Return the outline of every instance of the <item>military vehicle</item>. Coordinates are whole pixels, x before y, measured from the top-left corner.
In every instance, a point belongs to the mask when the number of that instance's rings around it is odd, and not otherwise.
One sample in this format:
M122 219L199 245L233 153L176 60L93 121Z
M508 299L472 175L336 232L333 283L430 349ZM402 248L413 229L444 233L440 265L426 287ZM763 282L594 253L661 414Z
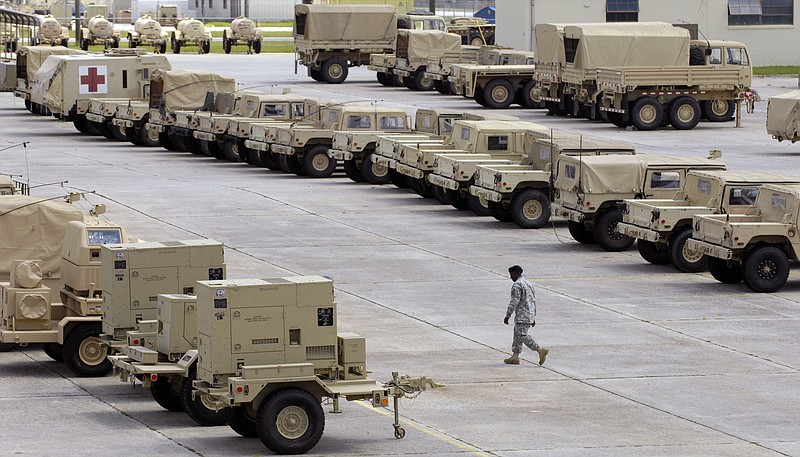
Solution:
M178 6L174 4L159 4L156 13L157 19L160 24L164 26L177 26L180 20L178 16Z
M206 30L205 25L199 20L192 18L184 18L177 23L176 30L171 33L170 39L172 52L178 54L188 46L192 46L197 47L199 53L204 54L209 53L212 40L212 36L210 31Z
M525 139L525 157L513 164L491 163L484 164L480 162L462 165L456 163L452 167L464 170L464 174L457 179L462 196L465 190L470 194L469 206L477 214L483 216L490 215L502 222L513 222L523 229L540 228L550 220L550 204L552 200L552 172L562 155L635 154L633 146L625 143L587 137L567 132L556 131L544 136L541 129L527 133ZM466 171L473 171L470 175L466 176ZM443 172L447 173L446 164Z
M16 180L10 175L4 175L0 174L0 196L13 195L29 195L29 188L27 184L21 181Z
M163 31L160 23L148 15L144 15L136 20L134 24L134 30L128 32L127 36L129 48L135 48L143 46L152 46L154 51L162 54L166 53L168 38L167 33Z
M446 32L457 34L462 37L462 43L468 45L476 46L491 45L495 44L495 24L489 24L484 18L468 17L451 18L448 22Z
M651 156L635 155L561 156L556 169L553 185L554 200L551 206L553 216L567 218L570 233L575 240L583 244L595 243L606 251L621 251L630 248L635 240L618 232L616 228L622 217L620 203L626 199L675 199L682 189L687 173L692 170L724 170L725 166L712 155L708 158L692 158L655 155Z
M39 105L34 106L31 101L31 83L35 74L49 55L85 55L85 51L70 49L60 46L45 47L29 46L21 46L16 55L16 87L14 91L15 96L24 99L25 108L32 112L40 112Z
M355 334L338 332L337 311L332 281L318 276L197 282L197 324L198 334L196 395L209 405L224 409L231 429L246 437L258 437L272 451L279 454L301 454L313 448L324 433L325 417L321 404L326 399L333 403L333 413L342 412L340 400L370 400L375 407L389 407L389 399L393 400L395 438L402 438L406 433L399 423L399 399L439 385L427 377L416 378L400 377L394 372L391 381L383 384L367 377L365 339Z
M745 93L751 91L752 69L746 45L731 41L700 41L692 41L691 61L672 64L666 62L634 67L598 66L596 73L598 88L603 91L603 100L600 109L607 112L610 120L616 125L623 127L631 124L640 130L653 130L669 122L675 129L686 130L694 128L703 117L712 122L725 122L732 119L736 110L736 101L743 99ZM661 55L665 52L654 52L654 46L649 46L641 52L651 55Z
M328 154L335 132L350 131L367 131L376 132L391 127L398 130L409 130L406 110L395 108L388 108L365 105L340 105L330 105L321 111L321 123L312 127L308 125L278 128L277 142L271 145L271 151L279 155L278 161L283 171L318 178L331 176L337 165L337 160L331 158Z
M81 133L88 133L96 136L101 135L109 139L115 139L119 141L129 141L127 134L126 129L113 125L113 120L120 109L125 110L132 104L137 103L146 105L146 99L108 98L98 98L78 102L78 106L77 111L82 112L82 117L84 120L72 124L81 126L87 131Z
M442 17L434 14L429 11L419 10L415 10L407 13L397 15L397 29L414 30L432 30L447 31L447 23Z
M692 219L693 215L714 214L745 214L755 203L760 187L767 183L800 183L800 178L771 173L757 172L713 171L692 171L687 174L683 190L674 200L663 200L649 199L644 200L626 199L622 205L622 221L617 226L617 231L636 240L637 248L644 259L653 264L661 264L670 263L681 272L697 272L706 268L708 258L699 253L686 248L686 241L692 237Z
M371 58L370 69L378 72L381 76L378 80L384 84L389 74L393 74L400 78L405 86L411 89L427 91L434 88L433 80L426 73L426 67L429 60L439 58L446 53L455 53L461 50L460 36L437 30L398 30L396 48L393 59L387 57L385 62L393 66L383 67L376 65L378 58Z
M536 66L531 62L521 65L481 66L477 65L465 67L463 73L464 82L462 91L462 95L468 98L474 98L479 105L495 109L501 109L508 108L513 102L525 107L540 107L540 102L536 96L536 82L533 78Z
M768 133L776 140L781 141L787 140L793 143L800 140L800 105L800 90L795 90L768 98L766 128Z
M262 48L262 35L256 26L255 22L243 16L239 16L231 22L230 26L223 31L223 49L226 54L229 54L234 46L246 46L248 54L252 53L259 54Z
M33 77L31 96L32 102L45 106L56 115L68 121L79 122L84 113L78 112L78 101L104 97L117 98L144 98L150 89L150 73L157 69L168 70L172 67L164 55L127 55L120 53L101 56L87 56L53 55L48 57Z
M89 19L85 27L81 27L79 35L77 40L81 49L87 51L89 46L102 44L104 49L119 48L120 38L119 32L115 31L112 23L102 15L97 15Z
M68 28L61 25L56 18L51 15L46 15L41 19L41 23L37 32L32 39L32 46L47 44L46 45L68 47L70 37Z
M797 261L798 240L798 203L800 199L800 185L764 184L759 191L755 206L744 214L722 214L693 216L693 237L686 242L687 248L707 256L709 271L717 281L728 284L737 284L743 281L754 292L774 292L780 290L787 282L791 261Z
M347 78L349 67L370 64L370 54L393 53L395 46L397 31L397 19L395 8L389 5L321 5L299 4L295 6L295 19L293 33L295 44L296 63L308 67L308 75L316 81L323 81L335 84L341 83ZM356 28L351 24L360 24Z
M525 72L530 71L534 55L530 52L499 48L490 48L485 51L486 55L476 63L451 64L451 73L448 78L451 83L452 93L475 99L475 89L479 86L485 89L485 84L492 79L502 78L504 76L508 77L513 87L515 81L519 83L520 71ZM473 81L470 90L466 90L467 80ZM495 68L498 66L510 66L518 70L510 70L506 68Z
M434 83L434 89L443 94L460 94L460 90L456 87L457 83L454 74L454 66L482 65L494 65L499 64L501 60L500 47L492 45L475 46L469 45L462 45L458 51L454 52L445 52L439 57L428 61L426 65L426 73L429 78L433 79Z

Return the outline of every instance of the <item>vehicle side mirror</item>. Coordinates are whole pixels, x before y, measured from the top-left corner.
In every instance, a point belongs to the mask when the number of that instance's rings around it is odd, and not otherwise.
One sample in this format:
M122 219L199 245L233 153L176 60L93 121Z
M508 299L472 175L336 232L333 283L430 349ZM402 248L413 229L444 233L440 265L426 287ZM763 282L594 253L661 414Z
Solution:
M706 48L705 51L705 55L708 56L712 55L712 49L710 48Z

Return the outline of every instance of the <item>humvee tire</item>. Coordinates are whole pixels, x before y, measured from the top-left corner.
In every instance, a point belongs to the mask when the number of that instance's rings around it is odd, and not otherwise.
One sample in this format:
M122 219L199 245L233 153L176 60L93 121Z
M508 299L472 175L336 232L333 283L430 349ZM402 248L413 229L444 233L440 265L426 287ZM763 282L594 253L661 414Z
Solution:
M606 251L614 252L627 250L633 245L635 239L619 233L616 229L617 225L622 219L622 213L617 209L610 209L603 212L596 217L594 225L594 233L597 244Z
M339 84L345 81L348 75L349 70L347 64L344 60L337 57L334 57L323 62L321 69L324 81L331 84Z
M46 355L55 361L60 362L64 362L64 357L63 346L58 343L44 343L42 348Z
M180 151L170 135L165 131L159 133L159 141L162 147L167 150L172 151Z
M260 439L269 449L278 454L301 454L307 452L315 446L323 434L325 425L325 418L323 410L319 402L314 396L305 390L293 388L285 388L272 393L259 407L256 424L257 431Z
M165 40L160 46L159 49L159 53L161 54L165 54L167 49L167 44Z
M483 90L483 94L485 102L485 106L495 109L503 109L507 108L513 103L515 96L515 92L512 85L509 81L502 79L494 79L487 83Z
M229 54L231 53L232 45L230 41L225 37L223 37L223 50L225 54Z
M208 54L210 53L211 43L210 41L207 41L203 43L201 47L201 50L203 54Z
M434 89L434 80L429 77L426 73L424 69L418 69L413 77L413 88L420 91L429 91Z
M722 283L727 284L737 284L742 282L741 266L737 264L733 266L729 266L727 260L714 257L710 257L708 260L708 265L709 271L713 278Z
M101 324L97 321L78 325L70 331L64 342L64 360L68 368L77 375L83 377L97 377L107 375L112 369L111 363L107 358L107 347L103 346L99 336L102 331Z
M661 265L670 263L666 245L662 244L658 244L650 241L646 241L638 238L636 242L638 252L639 252L643 259L652 264L657 265Z
M645 131L653 130L659 128L663 122L664 112L662 104L652 97L646 97L642 97L636 100L631 108L630 116L635 127L640 130Z
M479 197L470 194L466 197L468 206L470 210L472 210L475 215L482 217L486 217L492 215L489 209L487 201L483 200Z
M394 86L394 80L393 75L387 73L381 72L377 72L377 80L381 85L390 87Z
M438 80L434 80L434 89L438 92L442 94L447 95L451 94L450 87L445 81Z
M503 202L498 202L488 201L488 207L489 211L492 217L501 222L512 222L512 217L509 208L505 206Z
M324 145L316 145L305 152L302 166L305 174L310 177L317 178L326 178L331 176L335 170L337 163L336 159L329 157L327 152L329 148Z
M403 189L409 187L409 183L405 175L402 174L391 168L388 171L388 175L391 183L398 188Z
M670 263L677 269L682 272L692 273L704 270L708 264L708 257L698 252L688 250L686 246L686 242L692 235L692 227L687 227L671 235L667 247L667 251Z
M786 284L789 274L789 262L785 253L779 248L773 245L763 245L752 250L745 255L741 270L744 283L752 290L756 292L774 292L780 289Z
M371 157L373 153L369 152L363 158L361 166L361 172L364 180L365 180L371 184L380 185L389 184L391 181L388 174L389 170L388 167L372 162Z
M409 184L409 188L420 196L424 198L432 198L433 196L431 186L428 182L423 179L419 179L415 178L407 177L407 180Z
M264 167L274 171L280 171L281 169L280 164L276 155L276 154L269 151L258 151L258 155Z
M225 156L219 144L215 141L202 140L198 140L200 150L206 155L220 160L224 160Z
M343 166L345 174L351 181L359 183L361 182L365 182L364 176L356 161L351 159L344 161Z
M242 404L244 405L235 406L223 409L226 420L231 429L240 435L247 438L255 438L259 436L256 426L257 413L251 410L253 404Z
M539 228L545 225L550 218L550 202L549 198L545 193L538 189L527 189L513 197L509 206L510 215L514 222L520 227L528 229L532 229Z
M299 176L304 176L304 170L303 166L295 155L278 154L278 162L280 166L281 170L287 173L292 173Z
M669 122L676 130L689 130L694 128L699 122L701 118L701 111L699 103L693 97L681 96L672 101L669 106Z
M573 239L581 244L596 244L595 236L593 231L587 229L584 223L580 222L572 221L568 221L568 230Z
M112 125L111 128L114 137L117 141L126 142L128 141L127 135L125 129L125 127Z
M133 129L135 133L139 138L139 141L142 146L151 147L156 147L160 146L159 137L156 131L150 131L145 128L147 121L147 117L144 117L142 120L134 124Z
M87 122L85 115L79 114L75 114L73 120L73 124L76 129L81 133L88 133ZM30 103L26 99L26 104Z
M0 343L0 353L10 351L15 348L16 345L12 343Z
M201 395L196 395L192 399L192 383L196 377L196 369L194 366L190 371L188 376L182 380L181 397L183 408L190 418L200 425L205 426L217 426L226 424L226 415L221 411L215 411L207 407L203 402Z
M112 140L116 139L113 132L112 131L112 125L106 122L101 122L103 123L98 123L98 128L101 133L102 136L108 139Z
M470 209L468 201L466 197L461 190L445 189L449 200L454 208L461 210L466 210Z
M174 54L180 54L181 48L181 43L176 40L173 39L172 44L172 50Z
M242 162L243 158L239 151L241 150L239 142L237 138L230 136L225 136L223 140L223 153L227 160L234 162Z
M703 113L706 118L707 119L712 122L726 122L731 120L734 116L736 108L735 102L731 100L721 100L718 99L714 100L707 100L702 102Z
M173 381L168 377L158 377L150 386L150 392L156 402L165 409L172 412L181 412L185 410L182 403L182 386L180 382Z
M431 192L433 196L439 203L450 206L452 205L452 201L451 201L449 196L444 188L436 185L430 184Z

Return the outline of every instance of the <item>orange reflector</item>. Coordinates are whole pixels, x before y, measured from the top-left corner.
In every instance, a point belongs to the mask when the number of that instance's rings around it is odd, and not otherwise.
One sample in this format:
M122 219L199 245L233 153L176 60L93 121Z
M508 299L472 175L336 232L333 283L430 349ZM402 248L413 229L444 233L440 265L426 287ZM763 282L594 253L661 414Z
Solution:
M388 406L388 400L387 398L383 398L381 401L381 405L384 406Z
M158 377L158 375L156 374L151 374L150 377L151 381L156 381Z

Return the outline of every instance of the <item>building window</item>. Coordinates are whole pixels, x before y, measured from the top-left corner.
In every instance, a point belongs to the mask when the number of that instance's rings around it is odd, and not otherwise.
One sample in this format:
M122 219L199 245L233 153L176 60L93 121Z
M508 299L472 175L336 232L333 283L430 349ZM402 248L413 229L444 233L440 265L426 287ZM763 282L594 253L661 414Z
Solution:
M199 8L199 0L195 0L195 7L198 8Z
M211 9L213 8L213 0L208 0L208 4L210 10Z
M607 5L606 22L638 22L639 0L607 0Z
M728 0L728 25L789 25L793 24L793 0Z
M224 10L227 9L227 0L223 0L223 8Z

